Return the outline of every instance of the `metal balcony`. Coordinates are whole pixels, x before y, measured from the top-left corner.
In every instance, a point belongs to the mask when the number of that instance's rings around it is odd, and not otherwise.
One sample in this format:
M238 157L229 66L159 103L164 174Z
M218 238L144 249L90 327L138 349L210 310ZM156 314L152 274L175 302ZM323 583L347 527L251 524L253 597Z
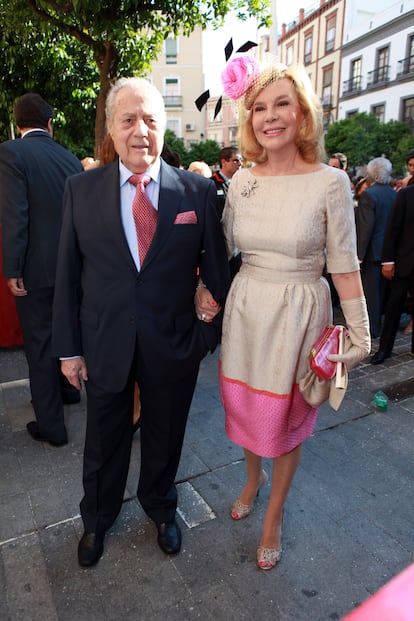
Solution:
M173 96L164 96L164 103L166 108L182 108L182 96L175 95Z
M359 93L362 89L362 76L359 75L354 77L349 80L343 82L342 95L347 96Z
M331 95L324 95L321 100L322 102L322 106L324 110L329 110L333 109L334 105L333 100L333 96Z
M389 76L390 66L386 65L387 66L382 66L372 71L368 72L367 76L367 88L372 88L377 86L381 86L385 84L390 80Z
M406 58L399 61L398 62L397 79L400 79L404 77L408 77L410 78L414 77L414 55Z

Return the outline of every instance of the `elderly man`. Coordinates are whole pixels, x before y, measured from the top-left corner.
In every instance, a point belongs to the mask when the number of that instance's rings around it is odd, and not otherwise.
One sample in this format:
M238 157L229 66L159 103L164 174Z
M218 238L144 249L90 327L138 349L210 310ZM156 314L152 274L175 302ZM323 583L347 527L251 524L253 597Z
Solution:
M369 314L371 338L375 338L379 336L381 329L381 316L383 311L385 292L385 281L381 275L381 256L384 236L389 216L397 194L389 185L391 179L392 165L388 159L380 157L370 161L367 166L367 177L371 185L359 197L358 207L355 211L356 223L358 257L361 265L361 276Z
M139 502L158 529L158 545L167 555L180 551L181 535L176 519L177 493L174 481L179 462L186 423L201 360L209 350L214 350L219 338L218 318L213 320L217 307L198 318L195 312L194 297L199 275L219 303L223 303L227 291L229 278L225 247L216 211L216 191L211 180L170 166L160 159L166 120L163 98L156 88L143 78L122 78L111 89L106 102L107 125L119 158L116 162L70 179L65 190L63 227L60 245L54 315L54 349L61 358L63 373L76 388L80 386L80 376L87 385L87 428L85 441L83 475L84 495L80 506L85 530L78 547L78 559L82 566L94 565L102 554L105 534L115 520L121 508L128 470L133 432L132 412L135 381L140 387L141 417L141 468L138 489Z

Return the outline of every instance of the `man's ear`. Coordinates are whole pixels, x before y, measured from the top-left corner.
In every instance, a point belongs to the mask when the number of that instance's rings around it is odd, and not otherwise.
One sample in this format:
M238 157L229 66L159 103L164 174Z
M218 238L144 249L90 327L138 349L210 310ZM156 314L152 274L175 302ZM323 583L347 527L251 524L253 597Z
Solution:
M53 136L53 119L49 117L47 125L47 130L50 136Z

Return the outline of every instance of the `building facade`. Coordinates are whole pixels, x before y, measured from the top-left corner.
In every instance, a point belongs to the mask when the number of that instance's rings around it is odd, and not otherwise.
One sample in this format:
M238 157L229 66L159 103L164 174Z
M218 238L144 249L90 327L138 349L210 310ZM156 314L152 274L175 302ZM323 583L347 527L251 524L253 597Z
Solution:
M407 123L414 134L414 0L401 0L383 11L371 14L367 20L345 30L341 65L342 83L338 119L346 118L357 112L374 113L380 121L398 120Z
M356 112L374 113L383 123L392 119L407 122L414 134L414 0L401 0L397 3L386 0L319 0L308 8L300 10L296 19L288 24L281 24L279 37L274 31L260 33L253 27L249 27L249 38L258 42L255 54L260 61L269 55L286 64L299 63L305 65L313 86L323 105L325 129L334 121L345 118ZM167 115L167 127L183 140L186 147L206 139L215 140L220 146L237 145L238 119L237 103L223 96L221 113L214 115L219 95L212 96L201 111L196 108L194 100L211 85L211 75L206 79L207 68L218 77L225 63L214 59L214 40L199 28L188 37L166 38L162 51L153 65L151 79L164 96ZM221 32L220 52L229 35Z
M205 138L205 113L200 113L195 106L195 101L204 89L203 56L203 34L201 28L197 28L189 37L180 36L167 38L164 42L162 51L152 65L151 81L163 95L167 116L167 128L173 131L177 137L183 138L186 149L194 143L198 143Z
M326 129L330 123L337 120L341 78L340 74L341 64L341 50L345 16L346 0L321 0L317 5L312 5L308 10L300 9L298 19L289 24L282 24L280 36L278 40L278 55L279 61L287 65L299 63L305 66L316 93L322 101L324 114L324 125Z

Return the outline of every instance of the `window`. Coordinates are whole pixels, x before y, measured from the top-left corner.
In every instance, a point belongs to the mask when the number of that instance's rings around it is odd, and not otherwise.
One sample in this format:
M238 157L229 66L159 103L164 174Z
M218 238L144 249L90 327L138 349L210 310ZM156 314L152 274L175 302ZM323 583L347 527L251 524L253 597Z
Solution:
M270 51L270 36L268 35L263 35L261 38L262 51L265 53Z
M287 47L286 54L286 63L289 67L292 63L293 65L294 51L294 47L293 43Z
M413 35L409 37L408 46L408 52L406 62L407 67L404 73L410 73L414 71L414 35Z
M181 90L180 86L180 82L178 77L168 77L164 79L164 101L166 107L180 107L182 104Z
M373 82L385 82L388 78L388 70L389 54L389 50L388 46L377 50L376 77Z
M179 78L175 77L171 77L169 78L165 78L164 87L164 91L166 96L170 96L179 95L180 91Z
M168 37L165 41L165 46L166 64L177 64L178 44L178 39Z
M414 34L407 37L406 51L405 58L399 61L398 62L399 67L397 75L397 78L400 78L414 72Z
M323 69L323 85L322 100L323 108L328 109L333 108L332 93L332 83L333 71L332 67Z
M346 112L346 118L350 118L352 117L360 111L358 109L354 109Z
M410 128L412 133L414 133L414 97L410 97L403 100L402 103L402 121L406 123Z
M181 119L178 118L168 117L167 120L166 128L174 132L174 133L177 137L181 137L182 136L181 129Z
M215 118L214 119L215 110L215 106L208 109L208 113L209 123L212 124L219 124L223 122L223 108L221 108L219 112Z
M371 108L371 113L375 115L380 122L384 123L385 121L385 104L376 104L378 105L373 105Z
M306 65L312 62L312 58L313 35L312 33L308 33L305 37L305 43L304 64Z
M336 13L335 15L328 17L326 23L326 44L325 49L326 53L330 52L334 50L335 43L336 23Z
M357 91L361 89L362 65L362 59L358 58L351 62L351 91Z

